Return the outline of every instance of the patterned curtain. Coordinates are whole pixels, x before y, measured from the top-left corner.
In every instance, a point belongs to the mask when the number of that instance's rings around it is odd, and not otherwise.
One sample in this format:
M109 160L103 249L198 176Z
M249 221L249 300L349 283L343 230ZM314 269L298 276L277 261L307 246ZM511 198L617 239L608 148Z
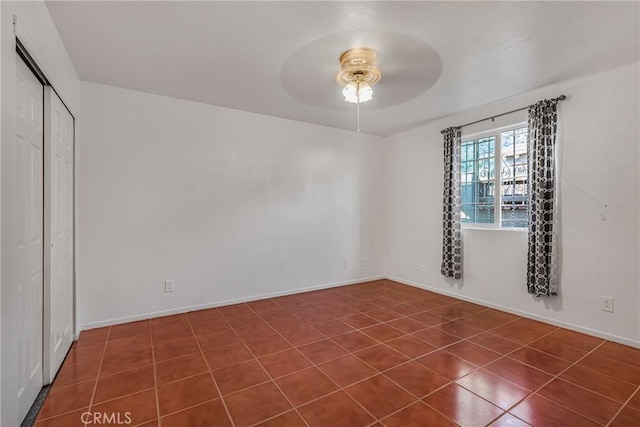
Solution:
M528 108L528 128L529 146L528 150L529 172L528 186L529 204L529 217L527 279L528 292L537 296L555 296L557 292L556 232L555 227L556 215L554 211L556 203L556 174L555 151L557 120L557 100L542 100Z
M462 278L462 260L460 206L461 199L460 190L460 167L461 127L451 127L443 131L444 135L444 180L443 203L443 239L441 272L444 276L458 279Z

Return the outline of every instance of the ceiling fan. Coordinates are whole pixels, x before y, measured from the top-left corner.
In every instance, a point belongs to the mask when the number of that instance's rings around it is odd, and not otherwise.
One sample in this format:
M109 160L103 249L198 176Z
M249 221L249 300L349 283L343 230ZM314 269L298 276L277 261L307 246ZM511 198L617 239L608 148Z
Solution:
M381 72L377 66L378 53L373 49L365 47L361 47L348 50L341 54L339 59L341 69L336 78L337 83L344 87L342 93L346 102L357 104L357 131L360 132L360 104L369 101L373 99L373 91L372 86L378 82L382 76Z

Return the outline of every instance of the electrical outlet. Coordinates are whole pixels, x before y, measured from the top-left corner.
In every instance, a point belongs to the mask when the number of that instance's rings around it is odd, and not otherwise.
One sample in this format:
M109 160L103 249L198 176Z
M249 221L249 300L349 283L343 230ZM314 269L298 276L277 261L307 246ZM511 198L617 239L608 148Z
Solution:
M165 293L174 292L174 280L165 280L164 285L164 289Z
M343 260L342 263L344 269L348 269L348 260Z
M613 308L614 300L612 297L608 297L602 296L601 298L600 305L600 309L603 311L609 312L613 312L614 310Z
M361 266L363 267L367 267L368 265L368 259L367 257L363 257L361 261Z
M415 261L414 264L414 270L418 271L419 269L420 271L420 263L419 261Z

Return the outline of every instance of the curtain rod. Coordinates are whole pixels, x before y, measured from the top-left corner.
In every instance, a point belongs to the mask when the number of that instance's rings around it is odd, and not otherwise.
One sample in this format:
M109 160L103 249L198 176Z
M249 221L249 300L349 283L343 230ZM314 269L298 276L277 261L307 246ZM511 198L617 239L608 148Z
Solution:
M495 118L510 114L516 112L528 109L530 107L529 106L516 109L503 113L492 116L482 119L461 125L462 126L456 126L461 128L464 127L474 124L489 120L494 120ZM566 100L566 96L565 95L561 95L551 100L562 101ZM445 134L445 130L441 130L441 134Z

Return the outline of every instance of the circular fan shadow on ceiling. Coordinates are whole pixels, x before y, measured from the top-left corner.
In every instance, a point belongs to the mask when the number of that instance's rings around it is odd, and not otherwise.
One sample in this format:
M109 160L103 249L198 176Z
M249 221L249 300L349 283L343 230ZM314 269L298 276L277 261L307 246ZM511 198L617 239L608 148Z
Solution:
M340 69L339 56L348 49L363 47L372 48L378 52L378 66L382 73L382 78L375 86L374 99L366 104L366 109L382 109L398 105L415 98L429 90L437 81L442 71L442 61L437 51L427 43L413 37L397 32L370 30L337 33L315 40L299 48L286 59L280 71L280 81L285 90L294 98L308 105L331 110L351 110L354 106L344 101L341 87L336 82L336 76Z

